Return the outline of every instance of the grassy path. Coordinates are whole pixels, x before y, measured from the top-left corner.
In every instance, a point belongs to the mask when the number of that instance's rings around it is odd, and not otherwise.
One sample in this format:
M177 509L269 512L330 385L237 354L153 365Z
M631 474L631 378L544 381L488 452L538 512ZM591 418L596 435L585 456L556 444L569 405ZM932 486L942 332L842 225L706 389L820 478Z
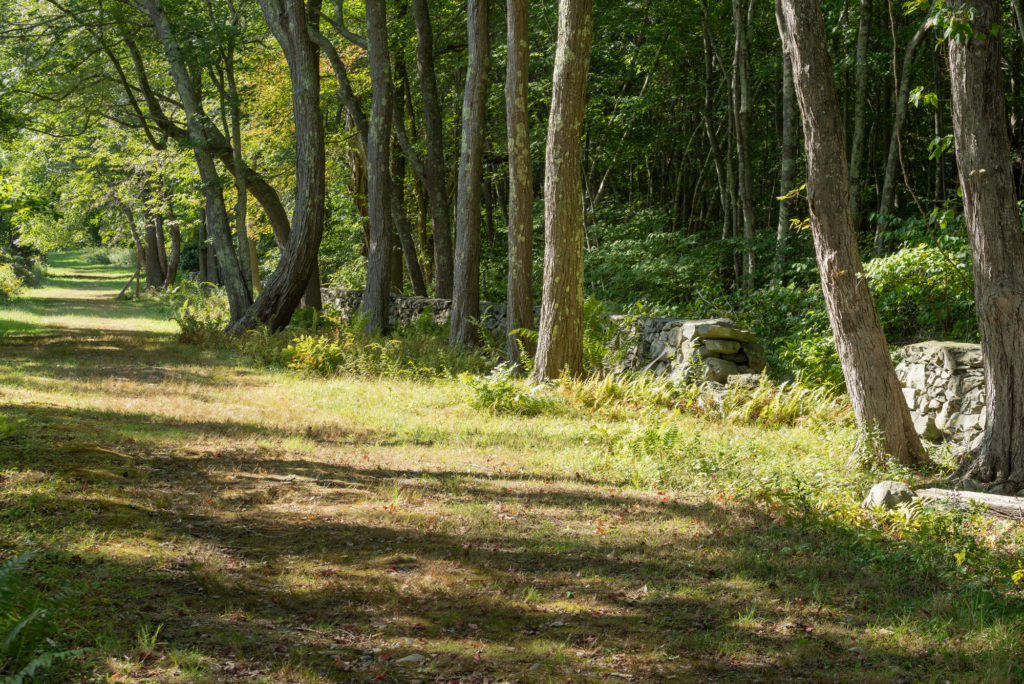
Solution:
M41 550L33 576L40 589L68 588L75 598L60 620L62 642L95 649L59 681L208 682L927 681L1008 681L1020 640L1020 627L973 622L936 599L927 586L909 587L863 569L842 556L842 532L805 528L711 494L637 491L580 470L607 427L583 418L500 418L469 409L459 384L317 379L241 367L228 355L180 345L158 306L112 299L130 274L113 268L84 266L67 256L54 258L49 284L0 309L0 410L14 433L0 441L0 557L29 545Z

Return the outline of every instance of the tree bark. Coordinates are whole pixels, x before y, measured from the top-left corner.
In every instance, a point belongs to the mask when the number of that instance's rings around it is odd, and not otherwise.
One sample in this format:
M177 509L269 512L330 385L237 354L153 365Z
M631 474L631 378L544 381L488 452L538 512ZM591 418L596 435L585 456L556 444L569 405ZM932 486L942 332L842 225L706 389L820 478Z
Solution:
M393 91L391 80L386 25L386 0L366 0L367 37L371 83L371 110L367 140L367 189L369 216L369 239L367 259L367 281L362 302L362 311L367 317L367 329L371 332L386 332L390 299L392 234L389 157L391 143Z
M530 146L528 105L529 61L529 0L507 0L507 38L508 52L505 90L509 164L508 227L509 264L507 290L507 353L509 361L513 366L520 366L520 343L530 354L534 351L532 341L514 333L518 329L533 328L534 322L532 281L533 275L533 178Z
M472 347L479 341L475 322L480 315L480 241L482 166L486 104L489 49L488 22L488 0L467 0L467 31L469 46L468 62L461 120L462 129L456 210L456 247L449 343L456 347Z
M811 216L812 233L824 297L847 387L859 425L866 431L876 431L882 447L903 465L914 465L924 462L925 456L915 430L888 352L888 348L863 272L850 206L846 139L819 4L802 0L782 0L781 37L792 60L796 93L802 114L807 164L807 193Z
M213 240L219 268L227 293L232 325L240 320L252 304L251 294L246 291L238 260L232 242L219 178L213 156L210 152L200 95L182 57L179 45L163 7L157 0L139 0L140 7L145 11L154 27L167 59L171 76L176 87L187 122L187 128L199 172L206 209L207 229Z
M781 129L781 151L779 196L785 196L794 189L795 164L796 160L796 105L792 66L792 61L787 52L783 50L782 64ZM774 272L776 280L780 279L786 252L785 248L789 229L791 199L779 199L779 214L777 228ZM781 28L780 4L779 0L775 0L776 20Z
M146 261L145 275L146 279L146 288L158 289L163 285L165 274L160 262L159 255L159 249L157 245L156 215L147 215L145 235L146 249L145 247Z
M449 204L445 185L446 173L443 152L442 120L434 65L433 34L426 0L411 0L417 36L417 65L424 116L424 132L426 143L425 175L424 183L427 194L433 233L435 296L439 298L451 298L453 287L453 250Z
M168 201L167 214L170 239L170 250L167 260L167 265L163 287L166 289L173 287L176 280L180 261L181 243L180 226L169 200Z
M592 40L593 0L560 0L557 42L553 75L553 90L545 157L545 240L543 292L537 354L532 379L537 382L558 377L564 373L577 377L583 370L583 206L581 155L581 142L586 99L586 87Z
M200 217L201 219L198 232L198 252L199 262L198 266L199 270L198 274L199 282L202 283L209 282L209 275L207 255L208 249L207 242L208 238L207 231L206 209L204 205L200 210Z
M259 0L264 18L285 56L289 71L296 144L295 153L296 182L295 201L290 232L277 267L244 319L229 328L229 332L237 333L263 324L275 332L288 324L295 309L312 282L319 300L318 278L315 277L318 251L322 237L325 212L325 159L324 132L320 109L320 79L318 51L309 37L309 26L315 23L318 9L308 13L302 0Z
M743 234L746 245L743 262L744 287L751 290L754 286L754 277L756 260L753 242L755 235L756 220L753 195L753 178L751 156L750 97L750 61L746 19L743 0L732 0L735 43L736 76L733 95L734 113L736 121L737 174L739 207L743 222Z
M950 4L953 12L973 11L971 38L962 41L948 40L952 114L956 155L973 264L976 302L986 374L986 423L981 449L969 472L982 481L1002 485L1002 493L1013 493L1024 486L1024 335L1024 244L1014 188L1001 73L1001 35L991 32L1002 18L999 0L963 0Z
M864 145L864 137L866 121L867 63L867 47L871 24L872 0L860 0L860 14L855 56L855 86L853 134L850 153L851 209L855 227L860 226L860 207L861 173Z
M886 217L892 212L894 200L896 179L896 166L899 160L901 130L905 119L909 95L911 70L915 53L931 23L931 15L934 4L933 0L924 19L908 45L905 54L900 75L894 116L879 205L874 237L873 252L875 256L880 256L884 251Z

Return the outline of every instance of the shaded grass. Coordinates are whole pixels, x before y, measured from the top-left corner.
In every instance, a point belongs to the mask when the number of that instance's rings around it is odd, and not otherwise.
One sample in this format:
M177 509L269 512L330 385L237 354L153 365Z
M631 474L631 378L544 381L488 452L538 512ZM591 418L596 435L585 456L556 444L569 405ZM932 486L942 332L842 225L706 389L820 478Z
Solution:
M61 624L66 643L97 649L57 681L84 681L97 677L136 682L531 681L1018 681L1022 623L1019 593L995 593L962 577L932 573L941 562L916 566L916 550L881 529L867 533L810 509L740 498L737 483L789 472L862 486L867 480L848 463L853 437L846 428L783 427L770 430L664 413L605 415L576 411L531 418L497 416L471 408L463 383L312 377L240 367L226 354L179 345L153 305L113 302L125 272L108 267L82 268L55 258L55 280L0 313L30 327L4 339L0 364L0 411L22 427L0 442L0 554L31 546L43 551L34 578L42 590L66 586L80 598ZM1009 524L998 533L1011 538L1019 529Z

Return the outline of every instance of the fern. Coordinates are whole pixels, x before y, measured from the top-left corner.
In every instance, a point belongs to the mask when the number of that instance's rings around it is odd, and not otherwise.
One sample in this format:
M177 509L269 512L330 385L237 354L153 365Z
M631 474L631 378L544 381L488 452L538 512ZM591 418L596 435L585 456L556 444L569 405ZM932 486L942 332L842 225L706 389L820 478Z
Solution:
M66 598L66 592L61 592L42 599L34 596L23 584L23 574L34 556L33 552L25 552L0 564L0 680L7 684L16 684L31 681L60 662L84 653L87 649L80 649L59 651L47 649L47 645L54 645L46 636L51 627L49 619L55 607Z

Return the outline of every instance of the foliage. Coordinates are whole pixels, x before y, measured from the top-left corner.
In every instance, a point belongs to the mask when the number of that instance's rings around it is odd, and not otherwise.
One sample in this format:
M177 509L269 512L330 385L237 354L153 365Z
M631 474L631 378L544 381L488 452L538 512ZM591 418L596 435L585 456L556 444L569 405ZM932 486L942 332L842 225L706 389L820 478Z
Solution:
M66 598L66 594L58 593L45 597L37 596L24 581L24 573L33 558L32 552L25 552L0 564L0 676L5 684L18 684L35 681L60 662L84 653L84 650L59 650L49 636L54 631L50 619Z
M515 377L515 369L505 364L500 364L484 377L468 377L467 381L472 393L472 405L477 408L487 410L497 414L532 416L543 414L556 414L562 410L562 403L554 396L550 394L547 387L542 384L528 384L525 380Z
M196 344L216 342L223 339L223 332L229 320L229 311L227 297L223 288L186 281L169 292L169 304L171 316L180 328L179 341Z
M961 259L962 253L956 254L960 263L952 262L949 254L935 247L922 244L904 248L889 256L875 259L867 264L867 274L879 317L890 343L904 343L917 340L935 338L961 340L977 339L978 333L969 263Z
M463 373L481 373L494 366L498 359L486 350L466 351L450 348L445 328L435 323L429 313L425 313L405 329L395 330L390 338L367 334L364 320L358 317L346 323L335 323L315 334L291 332L292 338L280 353L280 361L289 368L324 376L343 374L378 377L382 376L427 378L454 377Z
M124 267L134 267L136 264L136 255L133 249L125 248L118 248L111 247L107 248L93 248L82 251L82 258L84 263L92 265L112 265Z
M5 263L0 263L0 301L8 299L21 292L25 284L23 280L18 277L13 264Z

